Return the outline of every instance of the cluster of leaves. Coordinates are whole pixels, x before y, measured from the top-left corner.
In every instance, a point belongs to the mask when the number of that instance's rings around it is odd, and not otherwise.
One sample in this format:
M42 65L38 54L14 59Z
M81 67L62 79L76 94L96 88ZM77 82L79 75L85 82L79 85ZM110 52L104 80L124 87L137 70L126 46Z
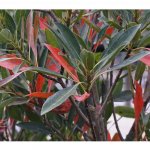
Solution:
M84 140L88 141L95 140L99 141L116 140L150 140L150 135L149 126L150 128L149 115L147 112L149 101L149 94L148 90L150 85L149 79L150 53L148 46L150 42L149 30L150 20L149 21L150 11L132 10L42 10L0 10L0 140L39 140L74 140ZM115 115L118 114L122 117L131 117L136 119L131 129L126 138L123 138ZM113 115L117 132L112 139L107 128L108 119ZM134 108L123 106L114 106L115 102L125 102L133 100ZM146 86L143 90L141 85L144 73L148 74ZM123 82L129 79L129 84L126 89Z

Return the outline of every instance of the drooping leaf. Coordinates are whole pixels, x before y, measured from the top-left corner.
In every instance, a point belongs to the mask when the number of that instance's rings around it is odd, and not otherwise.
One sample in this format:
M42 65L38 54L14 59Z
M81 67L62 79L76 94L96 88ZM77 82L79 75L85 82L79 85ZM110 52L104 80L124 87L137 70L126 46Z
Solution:
M65 88L64 89L57 92L46 100L47 101L43 104L41 112L41 115L43 115L48 112L55 108L63 103L71 96L75 94L76 90L76 89L78 86L78 84L76 84L76 85Z
M146 56L150 54L150 52L148 51L143 51L139 52L140 53L133 55L135 56L132 56L129 58L125 60L121 63L120 64L113 67L107 70L106 72L104 70L105 74L107 72L108 72L120 69L129 65L137 61Z
M17 66L21 65L23 61L22 60L22 59L18 57L14 54L8 54L0 56L0 66L10 70L12 70ZM28 65L24 65L21 69L21 70L26 68L27 66Z
M60 65L64 66L63 67L73 79L77 82L79 82L79 80L75 69L61 56L61 50L50 45L46 44L45 45L51 52L54 57L60 64Z
M37 71L37 72L45 74L54 76L63 78L67 78L66 77L62 75L55 72L49 70L45 68L39 67L28 67L22 71L10 76L8 76L8 77L1 80L0 81L0 87L5 85L11 81L16 78L24 72L29 71Z

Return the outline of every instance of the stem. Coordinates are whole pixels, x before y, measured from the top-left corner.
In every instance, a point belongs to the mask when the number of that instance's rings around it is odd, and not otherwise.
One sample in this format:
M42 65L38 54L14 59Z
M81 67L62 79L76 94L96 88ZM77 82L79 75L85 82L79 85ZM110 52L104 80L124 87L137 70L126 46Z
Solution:
M121 140L121 141L125 141L124 140L123 138L120 130L119 127L116 116L114 107L114 103L113 98L111 99L112 103L113 115L113 116L115 124L116 129ZM110 72L110 88L112 86L113 80L113 72ZM114 64L114 61L112 61L111 68ZM111 96L112 96L112 95L111 94Z

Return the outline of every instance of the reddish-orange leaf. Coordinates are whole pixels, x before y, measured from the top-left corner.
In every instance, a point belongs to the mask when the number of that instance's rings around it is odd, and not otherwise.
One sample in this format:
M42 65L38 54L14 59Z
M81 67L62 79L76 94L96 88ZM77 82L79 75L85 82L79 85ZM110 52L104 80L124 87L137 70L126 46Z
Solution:
M136 90L134 97L134 102L133 100L134 105L135 117L135 137L137 140L138 134L138 120L139 122L141 112L143 108L144 103L142 93L142 88L140 84L139 85L137 81L135 81L135 92Z
M75 68L72 67L63 57L62 55L61 57L61 53L62 53L60 49L54 47L48 44L45 44L45 45L51 52L53 56L60 64L60 65L64 66L63 67L73 79L77 82L79 82L78 76L76 72Z
M82 95L78 96L74 96L74 97L76 100L81 102L86 100L86 99L90 97L90 94L86 92Z
M108 27L105 34L111 36L112 32L113 34L114 28L113 27Z
M36 90L37 92L41 92L42 90L43 84L44 86L45 79L42 75L38 74L36 81L36 85L34 86L36 86Z
M0 66L7 69L12 70L17 66L21 64L22 63L22 59L17 57L15 54L5 54L7 55L0 56L0 59L4 59L1 61L0 62ZM27 66L28 65L24 65L20 70L22 70L26 68Z
M27 96L31 97L42 98L47 98L52 95L53 95L53 93L49 93L39 92L34 92L27 95Z
M46 24L47 24L47 17L43 18L41 18L39 19L40 27L41 30L44 30L48 28Z
M121 141L121 140L118 133L117 133L113 136L112 141Z
M141 112L143 108L144 103L142 93L142 88L140 84L139 85L137 81L135 81L135 89L136 91L134 97L134 102L133 100L134 105L135 117L136 121L138 121L140 117Z

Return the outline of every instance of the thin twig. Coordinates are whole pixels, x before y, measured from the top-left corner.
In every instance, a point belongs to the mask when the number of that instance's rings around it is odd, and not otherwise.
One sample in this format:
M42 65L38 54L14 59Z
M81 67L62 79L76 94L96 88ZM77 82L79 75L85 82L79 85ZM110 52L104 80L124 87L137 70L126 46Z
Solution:
M116 116L114 107L114 103L113 98L112 99L111 97L112 105L113 116L114 120L116 129L121 140L122 141L124 141L123 137L119 128L119 127ZM110 72L110 88L112 86L113 82L113 72ZM111 66L111 68L114 64L114 61L112 61ZM112 93L111 96L112 97Z

